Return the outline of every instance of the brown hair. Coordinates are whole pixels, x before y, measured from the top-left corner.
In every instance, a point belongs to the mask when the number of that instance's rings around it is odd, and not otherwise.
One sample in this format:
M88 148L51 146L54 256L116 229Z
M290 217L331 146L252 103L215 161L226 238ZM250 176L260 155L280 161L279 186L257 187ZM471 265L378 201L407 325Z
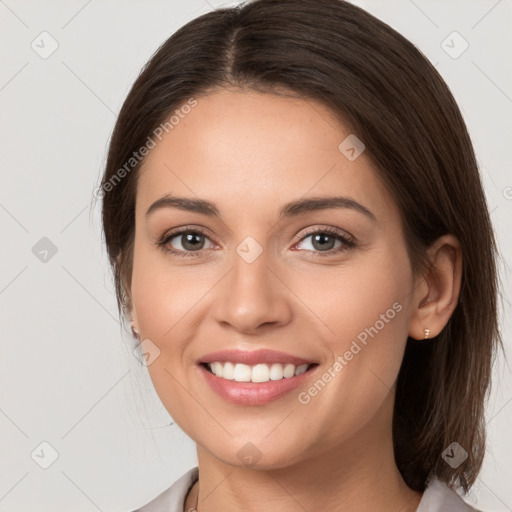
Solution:
M219 88L242 88L271 93L285 92L324 103L364 142L368 156L391 192L401 212L404 233L413 271L426 271L425 249L439 237L450 232L460 240L463 257L463 278L458 304L445 329L434 339L425 343L409 338L397 383L393 424L394 449L397 465L408 487L423 492L431 476L467 491L474 482L481 467L485 449L484 405L489 391L493 357L501 342L497 317L498 278L496 266L497 248L473 149L463 118L447 85L423 54L399 33L360 8L340 0L257 0L234 7L215 10L190 21L165 41L147 63L126 98L113 131L102 183L103 200L102 219L109 259L114 272L119 314L129 314L131 307L128 291L131 283L137 180L140 161L120 177L119 171L169 114L192 97L197 98ZM469 453L465 462L453 470L440 455L454 441Z

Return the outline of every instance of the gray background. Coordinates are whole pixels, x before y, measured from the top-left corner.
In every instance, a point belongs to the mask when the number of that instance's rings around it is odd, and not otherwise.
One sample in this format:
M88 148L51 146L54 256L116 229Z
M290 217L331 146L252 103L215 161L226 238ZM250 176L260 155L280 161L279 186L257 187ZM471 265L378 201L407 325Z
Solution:
M98 204L90 201L103 169L109 137L122 102L143 64L164 40L189 20L225 3L213 1L43 1L0 0L0 111L1 167L0 218L2 229L0 288L2 344L0 399L0 511L129 511L149 501L196 463L193 443L175 426L155 394L145 367L132 355L133 340L120 330L111 275L103 245ZM501 325L510 359L512 330L509 300L512 220L511 127L512 93L511 52L512 0L447 1L372 1L356 2L407 36L434 63L451 88L467 122L480 163L488 201L503 258L500 268L505 292ZM510 369L500 357L487 410L488 448L484 468L468 499L487 511L512 511L512 441L512 390ZM455 59L465 43L451 32L457 31L470 46ZM53 449L59 456L46 470L40 466L52 462ZM59 44L53 54L40 56L53 45Z

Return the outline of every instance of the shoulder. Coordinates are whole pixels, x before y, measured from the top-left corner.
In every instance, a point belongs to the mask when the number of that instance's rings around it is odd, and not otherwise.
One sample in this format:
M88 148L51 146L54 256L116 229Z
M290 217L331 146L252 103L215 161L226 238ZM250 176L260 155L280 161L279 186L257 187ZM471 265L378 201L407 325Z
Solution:
M484 512L473 507L462 499L457 492L441 481L437 479L433 479L428 485L423 494L423 496L416 512L444 512L448 511L453 512Z
M162 510L166 510L166 512L183 512L185 498L189 490L197 480L198 476L198 468L194 467L185 473L168 488L151 501L133 512L161 512Z

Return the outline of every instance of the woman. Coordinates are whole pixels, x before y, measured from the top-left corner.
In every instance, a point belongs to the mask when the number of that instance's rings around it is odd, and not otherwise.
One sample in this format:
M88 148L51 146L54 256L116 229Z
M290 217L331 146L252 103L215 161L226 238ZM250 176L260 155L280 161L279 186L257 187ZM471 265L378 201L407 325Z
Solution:
M325 510L401 512L471 511L454 490L468 491L479 473L485 450L484 409L494 353L501 342L497 326L496 246L473 150L462 116L446 84L422 54L396 31L359 8L339 0L258 0L233 8L216 10L191 21L170 37L153 56L133 86L123 106L114 131L102 183L104 236L114 272L120 315L130 320L157 394L175 421L197 444L198 465L139 511Z

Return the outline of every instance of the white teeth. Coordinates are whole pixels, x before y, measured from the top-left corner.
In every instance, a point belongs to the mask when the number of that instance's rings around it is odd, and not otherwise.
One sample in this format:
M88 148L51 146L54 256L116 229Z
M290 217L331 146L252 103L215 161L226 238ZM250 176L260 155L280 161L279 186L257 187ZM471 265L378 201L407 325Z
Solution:
M254 382L265 382L269 381L269 369L268 365L264 364L258 364L252 367L251 377L251 381Z
M284 378L289 378L300 375L306 372L309 365L305 364L297 366L290 364L283 365L276 362L270 366L262 363L251 366L245 364L226 362L214 362L207 364L211 371L218 377L228 380L234 380L238 382L247 382L260 383L267 382L271 380L280 380Z
M218 376L228 380L233 380L234 378L234 365L228 362L223 365L221 364L223 363L217 363L221 368L221 374L215 374L218 375ZM212 370L213 372L213 367Z
M290 378L294 376L295 372L295 365L291 364L286 364L283 371L283 374L285 378Z
M283 372L283 368L281 364L275 363L270 368L269 376L270 380L280 380L284 377Z
M250 382L251 380L251 367L247 365L238 363L235 365L234 372L234 380L238 382Z
M213 373L218 376L221 377L223 376L223 366L221 363L217 362L216 362L214 363L213 364Z
M308 365L309 364L305 364L298 366L295 371L295 375L299 375L306 372Z

